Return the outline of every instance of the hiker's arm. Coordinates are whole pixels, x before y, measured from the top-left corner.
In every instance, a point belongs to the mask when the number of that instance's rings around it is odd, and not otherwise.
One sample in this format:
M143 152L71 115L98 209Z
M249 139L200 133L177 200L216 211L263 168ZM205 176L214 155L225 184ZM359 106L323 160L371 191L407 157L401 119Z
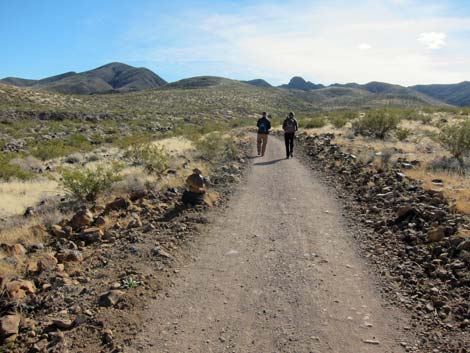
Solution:
M296 119L295 121L295 131L299 130L298 129L298 123Z

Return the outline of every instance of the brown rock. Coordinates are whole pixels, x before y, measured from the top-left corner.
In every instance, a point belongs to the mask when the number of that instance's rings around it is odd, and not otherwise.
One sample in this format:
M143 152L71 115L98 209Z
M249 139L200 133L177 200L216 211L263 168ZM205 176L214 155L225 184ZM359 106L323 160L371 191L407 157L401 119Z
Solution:
M139 190L132 192L129 197L132 202L134 202L141 199L146 197L147 196L147 192L144 190Z
M104 229L107 227L108 223L108 222L105 217L100 216L95 220L94 225L99 228Z
M51 326L53 326L61 330L69 330L74 327L74 323L72 320L66 319L53 319L52 322Z
M93 215L90 210L86 209L85 209L78 212L74 215L69 223L70 225L73 229L77 229L91 225L93 222Z
M92 227L84 230L80 235L80 239L84 241L87 244L95 243L101 241L102 236L103 237L104 233L102 229L97 227Z
M15 280L17 281L13 281L6 284L6 290L10 298L15 299L19 299L23 298L28 294L33 294L36 292L36 288L33 282L24 280Z
M0 247L4 251L9 255L12 256L22 256L26 254L26 250L23 245L22 245L18 243L17 244L11 245L5 244L1 244Z
M38 265L39 271L50 271L55 269L58 262L57 258L52 254L48 253L44 253L42 254L41 254L37 261Z
M110 211L116 210L127 209L131 204L132 203L128 200L120 197L121 198L117 198L113 201L107 204L105 208L105 211L109 212Z
M1 339L6 342L11 342L15 340L18 333L19 327L19 326L21 319L20 315L15 314L13 315L9 315L5 316L0 319L0 339Z
M121 301L124 294L124 292L119 290L112 290L110 291L105 293L100 296L99 300L99 304L100 306L109 307L114 306L120 301Z
M35 273L39 271L39 269L38 262L34 260L29 260L26 265L26 271L29 273Z
M440 226L438 227L433 229L429 231L427 237L429 242L438 242L442 240L445 236L445 231L444 227Z
M34 344L33 348L35 352L40 352L38 353L46 352L47 348L49 344L49 341L46 339L42 339Z
M139 216L137 215L135 215L131 221L129 223L127 227L127 229L138 228L138 227L142 227L142 222Z
M62 238L67 236L67 232L59 225L53 225L51 228L51 232L54 236Z
M56 254L56 257L60 263L73 262L82 262L83 260L83 255L80 251L76 250L67 250L69 249L61 251L61 252Z

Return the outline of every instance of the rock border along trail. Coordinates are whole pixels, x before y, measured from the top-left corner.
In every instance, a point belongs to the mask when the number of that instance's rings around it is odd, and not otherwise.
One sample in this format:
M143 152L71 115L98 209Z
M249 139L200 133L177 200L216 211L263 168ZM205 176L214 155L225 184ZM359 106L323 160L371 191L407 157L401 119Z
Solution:
M181 268L171 287L159 293L154 301L149 302L145 323L133 346L127 352L237 352L263 353L286 352L292 353L317 352L323 353L402 352L400 330L407 322L400 314L385 307L362 259L358 257L352 237L344 221L338 203L325 186L313 178L309 170L296 159L282 159L285 153L283 144L275 138L270 138L266 157L253 158L253 165L246 182L231 201L227 209L217 216L198 242L194 260Z

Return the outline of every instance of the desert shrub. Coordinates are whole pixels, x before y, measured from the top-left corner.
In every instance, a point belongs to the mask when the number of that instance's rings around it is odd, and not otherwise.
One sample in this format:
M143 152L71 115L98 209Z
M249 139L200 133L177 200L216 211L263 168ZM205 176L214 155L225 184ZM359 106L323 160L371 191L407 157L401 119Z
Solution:
M239 154L238 149L232 138L233 137L223 136L219 133L214 132L208 134L196 141L195 146L198 153L200 157L206 160L212 161L229 160L233 160L238 158Z
M425 125L430 124L432 121L432 116L430 115L424 114L420 114L418 118L419 122L420 120L423 125Z
M98 195L110 190L112 185L116 182L121 180L119 173L121 167L116 164L109 166L98 166L95 170L89 169L64 169L62 172L62 178L61 183L65 190L74 198L81 200L94 201Z
M168 157L166 153L163 148L155 145L151 143L143 143L136 145L132 146L126 151L124 156L131 161L133 165L137 165L142 166L150 173L155 174L160 174L168 168Z
M0 158L0 179L4 181L8 181L12 179L27 180L31 179L35 176L31 171L25 170L21 165L11 163L8 158Z
M46 141L48 142L43 142L32 148L29 151L31 155L43 161L61 157L68 155L73 152L74 152L74 148L69 146L65 146L62 142L58 141Z
M397 128L400 122L401 118L396 114L392 112L388 112L383 110L373 111L369 112L365 115L358 119L352 122L352 128L354 133L365 136L373 136L380 139L384 139L389 133Z
M427 164L427 169L431 171L444 171L454 173L459 173L468 172L470 169L470 165L466 164L463 170L461 165L455 158L451 157L447 157L443 156L445 157L440 157L435 159L431 161Z
M399 139L397 140L403 141L407 139L410 135L412 131L410 129L404 128L397 128L395 132L396 136Z
M117 138L113 138L112 143L116 146L123 149L127 149L135 145L139 145L144 143L148 143L152 140L152 136L150 134L146 133L137 133L139 134L134 134Z
M316 117L315 117L302 120L299 124L300 125L304 128L308 129L315 128L320 128L324 127L327 123L327 121L324 117L320 116Z
M466 120L458 124L448 125L443 128L441 133L439 136L440 141L444 148L448 150L459 163L463 170L465 166L464 159L470 155L470 120Z
M341 128L345 126L350 119L351 121L351 115L348 113L344 113L342 114L336 115L330 118L330 121L332 125L336 128Z

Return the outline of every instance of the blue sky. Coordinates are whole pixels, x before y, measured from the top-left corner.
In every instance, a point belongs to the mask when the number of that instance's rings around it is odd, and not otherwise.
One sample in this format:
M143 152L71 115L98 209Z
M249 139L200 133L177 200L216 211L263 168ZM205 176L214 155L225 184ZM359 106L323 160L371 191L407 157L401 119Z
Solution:
M311 81L322 83L384 81L408 85L420 83L451 83L470 79L470 1L372 0L356 1L334 0L235 1L181 0L164 1L136 0L41 0L0 0L0 33L2 41L0 60L0 77L13 76L37 79L68 71L83 71L114 61L150 68L168 81L199 75L217 75L240 79L264 78L274 84L286 83L293 75L300 75Z

